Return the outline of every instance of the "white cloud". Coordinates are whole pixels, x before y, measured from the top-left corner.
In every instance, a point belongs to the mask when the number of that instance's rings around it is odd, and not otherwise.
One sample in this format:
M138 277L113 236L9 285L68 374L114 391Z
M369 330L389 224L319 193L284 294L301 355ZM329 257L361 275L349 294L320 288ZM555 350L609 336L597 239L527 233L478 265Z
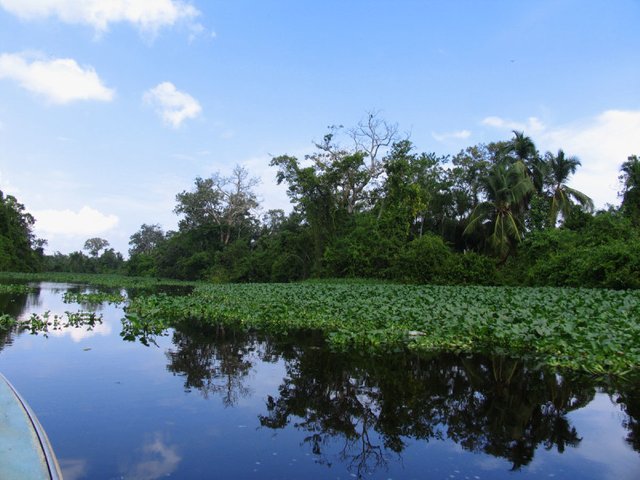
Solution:
M48 334L55 337L63 337L68 335L74 343L78 343L84 340L98 335L103 336L109 336L112 332L112 326L108 323L99 323L90 328L84 328L68 327L50 331ZM60 317L66 320L67 316L66 314L59 314Z
M36 59L30 62L26 55L20 54L0 54L0 79L5 78L16 81L22 88L43 96L49 101L56 104L64 104L75 101L88 100L111 101L115 92L104 85L92 66L80 67L75 60L63 58L62 59L42 60Z
M489 116L482 120L481 125L508 130L524 131L524 132L529 134L538 132L544 129L543 123L536 117L529 117L526 122L517 122L505 119L495 116Z
M247 159L239 164L243 165L249 172L250 176L260 178L260 184L256 186L255 190L261 205L261 209L265 212L270 209L281 209L288 213L292 211L292 205L287 195L287 184L285 183L278 185L276 180L277 168L269 165L272 157L269 155L261 155Z
M431 134L434 139L439 142L443 142L452 139L465 139L471 136L471 131L467 130L462 130L458 131L440 133L432 132Z
M77 212L68 209L64 210L36 210L31 212L36 220L35 229L37 235L45 238L49 235L78 236L83 236L88 237L98 235L110 230L118 224L119 219L116 215L110 214L104 214L88 206L84 206Z
M185 120L199 116L202 111L201 107L197 100L190 95L184 92L178 91L174 85L170 82L163 82L146 92L143 97L144 101L155 107L157 112L161 117L165 123L169 124L177 129Z
M160 433L157 433L152 440L144 444L142 450L143 454L138 462L128 468L126 478L137 478L143 480L150 480L170 476L177 468L182 459L178 452L177 446L168 444Z
M159 28L173 25L180 21L192 22L201 13L190 4L179 0L0 0L0 6L9 12L23 19L32 20L52 17L56 17L65 23L89 25L99 32L107 31L111 23L128 22L145 31L156 32ZM198 24L192 24L191 28L199 29Z
M489 117L481 123L488 126L509 129L515 125L526 128L515 128L531 136L540 151L548 150L556 153L558 149L563 149L567 155L575 155L581 160L582 164L570 181L571 186L591 196L597 207L604 207L606 203L619 204L617 193L619 189L618 178L620 165L625 161L629 155L640 153L640 111L608 110L596 116L559 126L548 126L533 117L525 124L503 120L498 117Z
M3 175L0 170L0 190L6 195L20 196L20 189L11 184L11 182Z

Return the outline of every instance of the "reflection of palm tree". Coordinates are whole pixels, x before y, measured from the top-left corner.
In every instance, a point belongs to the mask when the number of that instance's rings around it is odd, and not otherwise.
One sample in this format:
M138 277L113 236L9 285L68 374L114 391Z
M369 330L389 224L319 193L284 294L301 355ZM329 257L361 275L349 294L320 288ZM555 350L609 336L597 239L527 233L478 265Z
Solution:
M520 162L509 165L499 163L492 168L486 178L482 179L482 188L486 196L486 200L478 204L472 214L464 233L466 235L471 233L477 229L482 228L485 232L489 249L505 261L515 244L521 240L524 228L521 208L524 201L534 190L531 180L525 175L524 167Z
M550 213L550 225L555 226L559 215L566 219L574 205L574 201L584 209L592 211L594 207L593 202L587 195L566 185L568 179L582 163L575 157L566 157L563 150L559 150L557 155L548 154L548 160L552 193Z
M333 354L324 351L299 349L286 363L287 373L276 398L268 397L266 414L259 418L263 426L275 429L285 428L295 417L295 427L310 433L306 440L321 463L331 463L328 453L337 440L344 442L338 456L356 476L370 473L385 466L387 452L402 453L409 439L450 439L466 449L508 459L516 469L531 462L538 445L560 450L579 443L577 433L566 418L567 412L584 405L593 397L594 387L576 382L565 382L554 374L528 368L521 361L500 357L475 356L463 361L457 356L436 356L432 358L404 357L385 359L384 363Z

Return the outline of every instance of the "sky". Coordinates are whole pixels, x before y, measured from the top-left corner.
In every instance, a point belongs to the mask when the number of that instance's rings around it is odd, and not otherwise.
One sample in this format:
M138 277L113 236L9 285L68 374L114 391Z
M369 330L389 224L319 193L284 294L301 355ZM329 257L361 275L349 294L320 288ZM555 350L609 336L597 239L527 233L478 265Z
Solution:
M290 208L284 185L276 185L271 156L286 154L300 157L311 153L330 125L354 126L373 110L411 137L417 151L451 155L470 145L510 139L512 130L525 131L541 152L562 150L581 159L582 166L568 184L591 196L598 208L619 204L618 167L632 154L640 154L640 0L497 0L475 1L349 0L0 0L0 190L16 197L36 219L35 234L48 240L48 253L81 250L87 238L104 237L118 251L126 254L129 238L143 224L160 224L164 230L176 229L179 218L173 213L176 194L192 188L195 178L228 173L239 163L262 180L257 190L263 209Z

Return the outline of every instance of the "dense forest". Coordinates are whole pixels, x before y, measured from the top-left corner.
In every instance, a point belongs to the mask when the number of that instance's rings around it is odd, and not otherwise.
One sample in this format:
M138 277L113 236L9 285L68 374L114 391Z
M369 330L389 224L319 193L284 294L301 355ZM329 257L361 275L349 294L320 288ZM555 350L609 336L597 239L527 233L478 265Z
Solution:
M540 153L530 137L516 130L509 140L471 146L450 157L416 152L410 139L399 136L398 127L372 114L353 128L332 127L310 154L301 159L284 154L271 159L279 183L286 183L293 210L288 214L281 210L262 211L254 189L260 181L239 165L228 178L217 173L208 178L196 178L192 189L177 194L174 212L180 217L178 231L164 232L158 224L144 224L131 237L127 262L101 238L88 239L82 252L42 256L43 240L36 239L31 232L34 220L12 196L0 196L0 269L5 270L36 270L104 273L109 272L221 282L286 282L312 278L359 277L432 284L533 285L620 288L640 288L640 159L634 154L620 165L620 206L596 212L587 193L570 188L567 182L581 165L579 159L562 151Z

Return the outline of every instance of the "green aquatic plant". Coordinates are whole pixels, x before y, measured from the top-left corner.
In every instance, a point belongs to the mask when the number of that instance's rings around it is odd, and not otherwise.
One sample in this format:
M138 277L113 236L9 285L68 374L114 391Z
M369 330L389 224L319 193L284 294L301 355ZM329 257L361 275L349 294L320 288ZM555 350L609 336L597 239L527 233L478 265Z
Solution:
M133 342L138 341L146 346L153 344L157 346L156 337L161 336L166 336L167 332L167 323L159 318L153 316L144 318L139 316L134 313L128 313L122 320L122 328L120 335L124 340Z
M16 319L11 316L6 314L2 314L1 316L0 314L0 331L5 331L11 329L16 323Z
M33 287L23 284L0 284L0 294L24 294L29 293L33 291Z
M98 292L83 293L66 291L63 295L63 299L64 303L73 303L97 305L107 302L106 303L117 305L126 302L126 297L118 293Z
M58 331L70 328L86 328L89 332L97 325L102 323L102 316L92 312L81 311L77 312L71 312L67 311L62 315L53 314L53 316L50 311L46 311L42 314L33 313L28 319L17 322L21 330L27 331L33 335L41 334L47 338L49 331Z
M413 286L386 284L358 284L302 283L285 284L201 285L187 296L151 295L134 298L126 309L128 314L166 327L184 325L227 325L285 335L302 330L316 330L322 332L333 349L391 353L405 350L508 353L531 356L550 366L585 371L598 375L622 375L639 369L640 361L640 292L586 289L554 288Z
M63 283L76 283L108 287L117 288L123 288L152 289L162 286L194 286L198 282L190 282L178 280L149 277L134 277L112 274L89 274L75 273L53 272L31 273L7 272L0 272L0 280L25 282L26 281L47 281Z

